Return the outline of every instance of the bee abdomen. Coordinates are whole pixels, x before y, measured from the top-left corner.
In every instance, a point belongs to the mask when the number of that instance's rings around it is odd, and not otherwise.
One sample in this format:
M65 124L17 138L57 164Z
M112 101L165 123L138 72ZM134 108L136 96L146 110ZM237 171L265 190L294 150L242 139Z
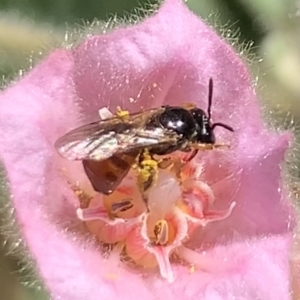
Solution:
M110 163L119 169L125 170L127 169L129 165L127 156L129 155L123 155L121 156L113 156L109 159ZM127 161L126 159L127 157Z

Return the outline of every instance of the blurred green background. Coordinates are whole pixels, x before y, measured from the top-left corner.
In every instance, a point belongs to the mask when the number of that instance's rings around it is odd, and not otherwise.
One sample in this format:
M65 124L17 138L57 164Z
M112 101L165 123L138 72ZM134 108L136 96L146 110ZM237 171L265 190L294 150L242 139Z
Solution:
M292 119L297 125L300 115L300 0L190 0L186 3L191 9L221 31L228 36L238 36L240 44L244 45L241 49L249 48L248 53L249 60L254 79L258 78L258 91L262 94L264 103L275 116L278 121L285 126L289 126ZM72 33L72 28L79 28L95 19L106 20L116 14L121 17L130 13L135 13L137 8L148 8L150 3L156 3L155 0L49 0L0 0L0 73L4 81L22 74L22 69L26 69L50 49L64 43L66 28ZM43 295L22 286L19 282L18 274L19 262L4 256L4 247L0 247L0 299L8 300L44 299ZM143 10L139 9L137 13L142 14Z

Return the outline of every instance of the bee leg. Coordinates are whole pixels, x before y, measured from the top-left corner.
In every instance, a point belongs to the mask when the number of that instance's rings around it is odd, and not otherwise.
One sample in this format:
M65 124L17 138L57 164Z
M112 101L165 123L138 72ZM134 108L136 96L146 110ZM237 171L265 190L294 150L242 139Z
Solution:
M189 154L185 157L181 158L169 157L165 158L161 161L158 162L158 167L162 169L171 167L170 169L175 175L177 179L179 184L183 183L182 182L181 173L184 167L197 155L198 151L198 149L192 149Z
M159 161L158 162L158 167L161 169L165 169L170 168L170 171L174 173L178 181L181 182L181 172L182 168L185 163L179 158L169 157L167 157Z
M194 103L185 103L181 105L181 107L187 110L191 110L197 107L196 106Z
M208 150L213 150L214 148L214 144L203 144L205 143L201 144L200 143L198 144L192 144L190 145L192 149L203 151Z
M201 144L200 143L198 144L191 144L190 147L196 150L204 151L207 150L211 150L219 148L229 149L230 147L230 145L226 144L203 144L205 143Z
M184 165L181 159L178 159L174 160L171 170L175 175L177 179L179 184L181 185L182 181L181 175L182 169Z
M170 166L174 164L174 158L170 157L165 157L167 158L164 158L158 161L158 168L162 169L166 169L170 167Z
M228 144L215 144L214 147L214 149L219 148L220 148L223 149L221 148L226 149L230 149L230 145Z
M189 155L185 158L183 160L184 163L188 163L197 155L199 150L197 149L193 149Z
M182 159L174 157L165 157L157 162L158 164L158 168L161 169L169 169L173 173L174 173L179 182L181 182L181 171L184 164Z

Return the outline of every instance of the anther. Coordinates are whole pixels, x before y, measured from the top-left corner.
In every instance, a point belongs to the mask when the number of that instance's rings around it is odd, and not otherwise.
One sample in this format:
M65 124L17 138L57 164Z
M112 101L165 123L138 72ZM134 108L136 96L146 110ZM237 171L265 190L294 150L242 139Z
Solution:
M167 221L163 220L161 220L157 222L154 227L155 243L157 245L165 246L168 242L169 233L169 229Z
M130 198L126 198L128 199L124 199L119 202L116 202L111 205L111 213L115 214L119 212L123 212L128 210L132 208L134 204Z

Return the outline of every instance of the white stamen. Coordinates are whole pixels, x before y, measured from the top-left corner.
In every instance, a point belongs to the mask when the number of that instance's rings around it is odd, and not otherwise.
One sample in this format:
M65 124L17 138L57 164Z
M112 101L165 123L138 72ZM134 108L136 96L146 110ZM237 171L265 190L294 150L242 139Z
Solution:
M109 118L113 117L113 114L105 107L103 108L101 108L98 112L101 120L109 119Z

